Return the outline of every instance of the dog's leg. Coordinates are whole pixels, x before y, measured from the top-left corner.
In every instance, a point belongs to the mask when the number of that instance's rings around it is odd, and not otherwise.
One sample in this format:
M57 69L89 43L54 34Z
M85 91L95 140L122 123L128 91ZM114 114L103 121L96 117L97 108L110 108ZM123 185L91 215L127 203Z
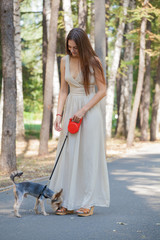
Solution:
M34 209L36 214L40 214L39 210L38 212L39 199L37 197Z
M41 208L41 210L44 216L50 215L46 213L44 205L44 200L40 199L39 200Z
M14 212L16 217L21 217L21 215L19 213L19 209L21 204L23 200L23 196L21 195L20 197L19 195L15 202L14 207Z
M17 204L18 197L17 196L15 185L14 185L13 189L15 200L14 207L13 205L14 211L15 213L15 209Z

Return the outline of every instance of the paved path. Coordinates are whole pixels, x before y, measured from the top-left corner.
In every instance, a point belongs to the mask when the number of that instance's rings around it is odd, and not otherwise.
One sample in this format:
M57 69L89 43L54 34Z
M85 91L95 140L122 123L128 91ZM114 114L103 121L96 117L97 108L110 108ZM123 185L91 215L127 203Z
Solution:
M111 204L109 208L104 208L96 207L93 216L84 218L78 217L76 215L58 216L54 215L50 206L46 202L46 211L51 214L46 217L39 215L35 215L32 209L36 200L32 196L25 199L21 207L22 218L20 219L14 217L12 208L14 200L12 190L6 191L0 193L0 240L47 240L51 239L62 240L144 240L160 240L160 152L159 145L152 145L151 149L143 149L132 156L128 156L124 158L108 164L110 180L111 196Z

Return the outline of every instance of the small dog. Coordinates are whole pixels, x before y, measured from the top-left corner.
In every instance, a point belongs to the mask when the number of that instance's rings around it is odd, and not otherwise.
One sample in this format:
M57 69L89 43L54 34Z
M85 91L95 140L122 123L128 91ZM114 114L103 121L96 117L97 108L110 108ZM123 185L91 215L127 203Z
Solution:
M40 204L42 213L43 213L44 216L50 215L46 213L44 205L44 198L48 198L51 199L51 204L53 211L55 211L61 206L62 200L61 194L62 194L63 189L61 189L61 191L57 193L55 193L51 190L48 187L44 188L45 186L41 184L32 182L27 182L15 183L14 179L15 177L19 177L24 173L21 171L15 171L11 173L10 178L14 184L13 189L14 194L15 198L14 210L15 216L20 217L19 210L21 204L23 200L23 197L27 197L27 195L32 195L30 196L36 197L36 203L34 209L36 214L39 214L38 209L39 202Z

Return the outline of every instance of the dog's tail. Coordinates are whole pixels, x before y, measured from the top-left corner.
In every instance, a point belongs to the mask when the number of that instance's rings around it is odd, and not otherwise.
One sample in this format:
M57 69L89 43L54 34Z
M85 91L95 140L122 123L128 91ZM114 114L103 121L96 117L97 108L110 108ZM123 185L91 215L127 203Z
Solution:
M13 183L15 183L14 179L15 177L19 177L20 178L23 173L22 171L13 171L10 176L10 180L11 179Z

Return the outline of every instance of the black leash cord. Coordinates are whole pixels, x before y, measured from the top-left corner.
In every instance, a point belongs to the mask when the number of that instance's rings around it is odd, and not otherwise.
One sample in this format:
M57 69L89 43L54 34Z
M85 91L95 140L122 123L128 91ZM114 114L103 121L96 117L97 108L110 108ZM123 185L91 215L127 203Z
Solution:
M68 131L64 141L60 151L57 159L51 174L49 180L50 181L52 177L58 162L61 154L66 141L68 137ZM45 190L47 186L46 184L44 187L45 188L43 188L41 193L39 194L38 199L42 196L40 195L43 195L43 193Z
M62 151L66 141L68 137L68 131L64 141L61 149L55 164L49 179L50 181L54 172L58 162Z

